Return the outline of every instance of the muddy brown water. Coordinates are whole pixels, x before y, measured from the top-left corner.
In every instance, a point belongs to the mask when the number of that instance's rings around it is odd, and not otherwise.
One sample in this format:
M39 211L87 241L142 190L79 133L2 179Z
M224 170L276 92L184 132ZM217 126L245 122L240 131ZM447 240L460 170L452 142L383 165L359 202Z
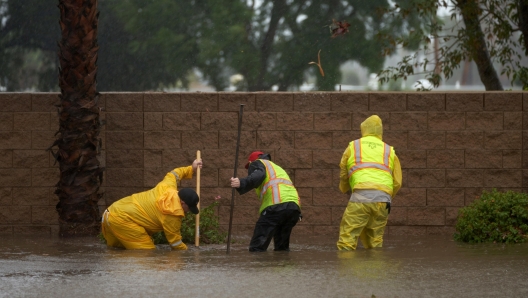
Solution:
M293 237L290 252L279 252L249 253L246 248L250 238L236 238L237 243L231 245L231 252L226 254L226 245L204 245L198 248L189 244L189 251L172 251L165 245L160 245L156 251L132 251L108 249L95 238L62 239L0 236L0 297L262 297L447 297L528 297L528 244L505 245L501 244L483 244L473 245L457 243L444 236L408 237L385 237L384 248L367 250L362 248L352 252L338 252L335 247L335 239L319 237Z

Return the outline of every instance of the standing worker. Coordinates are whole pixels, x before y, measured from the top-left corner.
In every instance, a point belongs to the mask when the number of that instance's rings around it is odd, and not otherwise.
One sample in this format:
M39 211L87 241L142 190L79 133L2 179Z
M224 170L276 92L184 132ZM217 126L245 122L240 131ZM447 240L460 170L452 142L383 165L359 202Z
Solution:
M254 188L261 202L259 211L260 217L256 223L254 231L249 247L249 252L259 252L266 251L273 237L275 251L289 251L289 242L292 229L301 218L300 201L297 191L287 173L279 166L271 161L271 156L260 151L254 151L249 155L248 162L245 167L248 171L248 177L240 179L231 177L230 181L232 187L236 188L239 194L244 194Z
M390 211L392 198L396 195L402 184L402 176L400 163L393 148L382 141L383 130L382 121L377 115L373 115L361 123L362 138L350 142L343 155L340 164L340 182L339 187L342 193L352 194L341 221L339 239L336 246L340 250L356 250L359 237L365 248L382 247L384 231Z
M192 179L193 174L198 167L202 168L202 160L196 159L190 166L177 168L165 175L164 179L152 189L123 198L115 202L104 211L102 219L102 232L108 246L130 249L156 249L150 235L163 230L172 250L186 250L187 246L182 241L180 229L185 212L199 213L197 206L199 198L194 189L186 188L177 191L177 183L182 179Z

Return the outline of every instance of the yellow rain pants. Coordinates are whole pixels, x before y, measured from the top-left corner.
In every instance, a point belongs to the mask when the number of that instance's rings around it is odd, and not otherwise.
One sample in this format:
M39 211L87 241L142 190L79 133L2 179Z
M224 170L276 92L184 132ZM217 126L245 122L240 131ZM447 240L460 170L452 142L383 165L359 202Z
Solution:
M150 235L163 230L167 239L172 249L177 250L184 250L188 247L182 242L181 229L182 220L185 215L181 205L177 190L177 182L181 179L191 179L193 174L192 166L177 168L166 174L165 178L152 189L144 192L134 194L116 201L103 213L102 220L102 232L107 242L107 246L131 249L156 249Z
M110 212L107 209L103 215L102 232L107 242L107 246L130 249L154 249L156 248L151 238L145 229L145 228L128 219L127 216L122 213Z
M386 203L375 202L373 203L367 203L349 202L341 220L339 239L337 243L337 248L340 250L355 250L358 242L358 238L361 239L362 245L366 248L382 247L384 230L388 219L388 211L386 208Z

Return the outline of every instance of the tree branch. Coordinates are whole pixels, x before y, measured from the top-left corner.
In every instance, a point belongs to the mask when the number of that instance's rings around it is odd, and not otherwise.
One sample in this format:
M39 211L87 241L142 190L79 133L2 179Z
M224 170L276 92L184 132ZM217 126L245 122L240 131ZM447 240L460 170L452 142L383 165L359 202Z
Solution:
M496 71L493 65L486 45L485 38L480 25L478 15L479 17L479 11L478 4L472 0L458 0L457 6L459 7L462 16L467 30L466 31L468 38L466 45L472 58L476 62L480 77L481 80L487 91L496 90L503 90L503 88Z
M528 0L517 0L518 6L519 24L519 28L523 35L523 36L525 55L528 56Z

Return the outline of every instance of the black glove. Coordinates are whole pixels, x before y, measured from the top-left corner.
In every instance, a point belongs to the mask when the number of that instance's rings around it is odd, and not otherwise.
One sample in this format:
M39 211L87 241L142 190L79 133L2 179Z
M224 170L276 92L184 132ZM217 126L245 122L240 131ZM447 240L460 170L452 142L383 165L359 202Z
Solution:
M391 208L391 204L392 203L388 202L386 204L386 209L388 210L388 214L390 214Z

